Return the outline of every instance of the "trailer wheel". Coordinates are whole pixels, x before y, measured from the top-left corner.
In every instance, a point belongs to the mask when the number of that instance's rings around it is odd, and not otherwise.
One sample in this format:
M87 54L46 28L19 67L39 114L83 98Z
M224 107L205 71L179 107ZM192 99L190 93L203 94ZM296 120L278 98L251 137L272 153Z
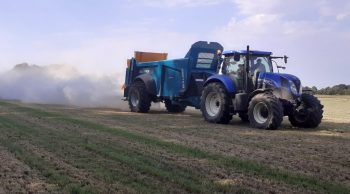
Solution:
M165 100L165 106L168 112L173 113L181 113L185 111L186 107L185 105L173 104L171 100Z
M226 124L229 123L232 118L232 116L230 113L230 108L231 102L230 98L222 84L215 82L213 83L209 83L204 89L202 93L201 100L201 110L202 114L206 121L214 123Z
M248 113L250 124L253 127L263 129L269 129L273 130L278 128L281 124L283 120L283 108L281 103L277 97L275 96L270 92L264 92L266 93L262 93L258 94L252 98L249 104Z
M299 107L291 114L289 116L289 120L292 125L297 127L310 128L315 128L320 124L323 117L323 106L320 102L315 96L308 94L302 94L301 99L301 103Z
M151 105L151 101L149 93L147 91L146 87L144 83L140 81L135 81L130 87L128 95L129 109L130 107L131 112L147 113L149 110Z

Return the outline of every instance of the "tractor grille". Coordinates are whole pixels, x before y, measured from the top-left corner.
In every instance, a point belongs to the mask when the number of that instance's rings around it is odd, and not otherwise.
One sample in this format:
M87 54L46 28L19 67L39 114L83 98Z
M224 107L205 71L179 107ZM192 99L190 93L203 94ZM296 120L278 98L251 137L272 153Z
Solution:
M286 79L282 77L281 78L281 86L284 87L289 87L289 81Z
M289 80L285 79L286 78L281 77L281 86L284 87L289 87ZM296 86L296 89L297 87L299 94L301 89L302 90L303 89L299 86L301 86L301 82L300 81L296 79L297 80L293 80L293 82Z

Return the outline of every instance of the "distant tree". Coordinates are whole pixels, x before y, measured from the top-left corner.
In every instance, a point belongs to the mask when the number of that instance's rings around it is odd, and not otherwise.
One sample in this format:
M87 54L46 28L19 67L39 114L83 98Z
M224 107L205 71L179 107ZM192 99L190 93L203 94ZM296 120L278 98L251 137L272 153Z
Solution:
M306 90L311 90L313 89L308 86L305 86L301 89Z
M339 84L332 87L327 87L322 89L316 90L318 89L314 86L312 89L316 94L327 95L350 95L350 85L343 84Z

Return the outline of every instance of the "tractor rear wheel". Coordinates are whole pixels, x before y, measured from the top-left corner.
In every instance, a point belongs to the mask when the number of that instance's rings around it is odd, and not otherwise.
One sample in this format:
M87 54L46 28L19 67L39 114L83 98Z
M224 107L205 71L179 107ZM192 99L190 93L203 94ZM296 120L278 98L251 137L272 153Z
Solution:
M307 128L315 128L320 124L323 117L323 106L320 102L315 96L308 94L302 94L301 99L301 103L299 107L292 113L289 116L289 120L293 126Z
M262 93L258 94L252 98L249 104L248 113L250 124L253 127L263 129L269 129L273 130L278 128L281 124L283 120L283 107L279 99L270 92L264 92L266 93Z
M173 104L171 100L165 100L165 106L168 112L173 113L181 113L185 111L186 107L185 105L175 104Z
M133 112L146 113L149 111L151 104L151 98L148 92L144 83L140 81L136 81L131 85L128 93L128 97L129 107L132 113Z
M206 121L213 123L216 123L225 124L229 123L232 118L232 116L230 113L230 108L231 102L230 98L222 84L215 82L213 83L209 83L204 89L202 93L201 100L201 110L202 114Z

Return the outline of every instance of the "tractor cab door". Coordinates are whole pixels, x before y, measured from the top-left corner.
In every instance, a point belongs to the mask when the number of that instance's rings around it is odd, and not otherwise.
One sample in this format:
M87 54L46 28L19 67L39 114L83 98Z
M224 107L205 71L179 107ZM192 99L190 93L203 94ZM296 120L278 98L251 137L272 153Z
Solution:
M245 75L245 69L246 57L243 55L235 55L237 56L232 55L231 56L227 56L224 58L224 62L223 69L222 68L223 74L224 74L230 77L233 81L238 92L244 90L244 85L246 73Z

